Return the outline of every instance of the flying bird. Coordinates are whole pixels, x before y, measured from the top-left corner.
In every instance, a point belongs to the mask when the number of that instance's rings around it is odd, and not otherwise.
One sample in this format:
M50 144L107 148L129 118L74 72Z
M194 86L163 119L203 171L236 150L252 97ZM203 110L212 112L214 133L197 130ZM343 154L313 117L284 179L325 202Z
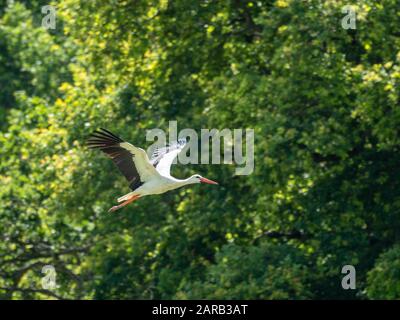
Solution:
M145 151L123 140L106 129L102 128L93 132L87 141L87 146L92 149L99 149L105 153L114 163L127 180L130 188L133 191L116 199L120 204L109 209L109 212L113 212L144 196L156 194L161 194L171 190L179 188L186 185L199 183L218 184L217 182L205 178L197 173L186 179L177 179L171 176L170 169L173 161L182 150L186 144L186 140L181 139L165 147L156 148L150 159Z

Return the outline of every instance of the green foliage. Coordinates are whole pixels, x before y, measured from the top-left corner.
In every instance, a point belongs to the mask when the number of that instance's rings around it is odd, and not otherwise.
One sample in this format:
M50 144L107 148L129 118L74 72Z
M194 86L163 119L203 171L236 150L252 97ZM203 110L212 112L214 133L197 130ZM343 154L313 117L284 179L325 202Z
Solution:
M377 299L399 299L400 295L400 246L397 244L392 248L381 254L377 260L373 269L368 272L367 291L368 298Z
M40 96L44 99L52 101L57 97L57 89L62 83L72 80L68 66L73 49L73 45L61 35L53 38L38 22L35 23L32 15L32 11L27 10L21 3L8 6L0 20L0 86L2 89L0 97L0 106L2 110L0 114L0 120L4 123L5 114L4 110L10 108L15 107L15 93L22 90L30 95L35 95ZM36 14L40 13L40 7L37 3Z
M308 278L307 274L306 261L303 257L295 257L302 253L294 250L291 246L281 245L239 246L233 244L229 244L222 247L222 250L216 254L216 263L210 266L202 282L197 281L193 284L189 283L177 294L179 298L224 299L254 299L255 297L259 299L304 299L312 297L307 287Z
M399 298L400 181L399 150L400 17L396 0L353 2L357 15L357 30L344 30L341 26L342 8L348 1L296 0L260 1L99 1L64 0L57 3L57 30L46 30L40 26L42 1L15 1L12 5L0 0L0 157L0 298L46 298L149 299L153 298L254 299ZM173 168L174 176L185 177L196 172L220 182L219 188L193 186L158 196L146 197L112 216L106 213L118 196L128 192L127 185L110 161L84 148L84 142L90 132L99 127L106 127L139 146L147 146L145 135L147 129L168 127L168 120L177 120L179 128L253 128L255 132L255 172L248 176L234 176L234 165L178 165ZM41 268L47 264L55 265L59 287L53 291L41 290ZM357 290L341 289L341 267L348 264L355 265L357 272Z

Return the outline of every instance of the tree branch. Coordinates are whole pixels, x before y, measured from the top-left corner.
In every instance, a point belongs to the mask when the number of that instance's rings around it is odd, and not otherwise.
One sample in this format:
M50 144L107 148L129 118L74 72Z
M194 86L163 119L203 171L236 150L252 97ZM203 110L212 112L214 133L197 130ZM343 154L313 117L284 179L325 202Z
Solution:
M41 289L24 288L16 287L0 287L0 290L2 290L13 293L13 292L32 293L39 293L54 297L55 298L61 300L69 300L49 290Z

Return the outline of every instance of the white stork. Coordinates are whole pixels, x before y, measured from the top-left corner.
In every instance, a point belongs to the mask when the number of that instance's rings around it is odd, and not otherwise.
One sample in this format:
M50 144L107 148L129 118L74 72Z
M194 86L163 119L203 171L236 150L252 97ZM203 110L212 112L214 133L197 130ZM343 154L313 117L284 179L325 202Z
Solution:
M205 178L197 174L183 180L174 178L170 174L170 168L173 161L185 146L186 140L180 140L166 147L161 148L157 148L149 159L146 153L143 149L136 147L118 137L106 129L101 128L101 131L94 131L87 141L87 147L94 149L99 149L112 159L114 163L129 182L129 186L133 191L119 198L117 202L123 202L109 209L109 212L113 212L146 195L161 194L166 192L186 185L198 183L219 184L216 182Z

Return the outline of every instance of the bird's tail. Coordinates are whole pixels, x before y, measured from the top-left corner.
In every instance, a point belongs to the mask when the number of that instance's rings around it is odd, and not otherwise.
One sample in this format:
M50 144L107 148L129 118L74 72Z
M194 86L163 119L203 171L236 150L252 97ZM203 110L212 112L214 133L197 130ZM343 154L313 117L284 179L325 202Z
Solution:
M118 198L117 201L120 202L127 200L133 196L134 195L134 191L132 192L131 192L125 195Z
M116 206L114 206L111 208L110 208L108 212L113 212L123 207L140 198L140 196L138 195L132 195L132 196L122 203Z

